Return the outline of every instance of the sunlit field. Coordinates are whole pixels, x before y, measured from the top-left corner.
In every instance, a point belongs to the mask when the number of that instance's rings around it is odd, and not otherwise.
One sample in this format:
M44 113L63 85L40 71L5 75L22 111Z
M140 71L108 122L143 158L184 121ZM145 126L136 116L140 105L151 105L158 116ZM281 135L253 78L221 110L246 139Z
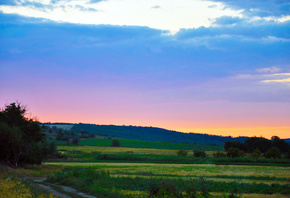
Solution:
M222 186L225 185L239 188L242 193L245 190L243 197L264 197L261 195L255 195L249 192L259 192L256 189L262 188L261 194L272 194L268 197L287 197L283 195L276 195L275 191L265 190L265 188L271 188L278 185L281 188L288 188L290 179L290 167L276 167L258 166L222 165L194 165L172 164L124 163L90 163L58 162L47 162L46 165L51 165L56 166L61 165L67 167L67 171L78 170L82 171L88 168L91 170L106 174L109 173L111 179L104 179L103 183L107 183L109 180L115 188L120 189L119 193L126 191L126 194L134 197L133 194L138 192L140 197L147 195L146 187L147 183L157 183L164 181L171 181L177 185L183 186L188 184L191 181L198 181L203 178L211 185L214 190L211 193L212 196L222 197L227 195L231 190L225 191ZM81 175L84 173L77 172L72 175ZM125 187L123 183L129 183ZM107 189L105 185L103 189ZM69 177L66 174L65 178ZM139 185L135 184L136 181ZM56 177L62 177L60 175ZM132 187L136 186L136 189Z
M257 177L272 177L283 178L290 181L290 167L278 167L256 166L251 166L229 165L194 165L172 164L159 164L125 163L99 163L65 162L47 162L44 164L51 165L56 165L69 166L83 168L92 167L98 170L107 170L114 173L122 172L132 174L144 173L146 175L147 172L150 177L150 174L178 176L190 176L194 177L199 176L220 176L220 175L237 177L235 176L244 176L248 177L252 176Z

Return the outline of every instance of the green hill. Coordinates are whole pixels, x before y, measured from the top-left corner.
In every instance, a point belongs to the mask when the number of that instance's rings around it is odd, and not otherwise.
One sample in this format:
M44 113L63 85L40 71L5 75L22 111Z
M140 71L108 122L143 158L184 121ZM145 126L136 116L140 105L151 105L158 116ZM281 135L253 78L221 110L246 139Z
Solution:
M226 141L236 141L243 142L249 137L239 137L235 138L228 136L227 137L221 136L204 134L194 133L185 133L154 127L130 126L103 125L88 124L78 123L80 124L62 123L43 123L48 126L54 125L53 126L65 127L63 126L70 125L68 126L74 125L70 130L81 131L86 131L93 134L105 136L111 138L115 138L133 140L149 141L164 142L181 143L196 144L215 145L219 145L223 146Z

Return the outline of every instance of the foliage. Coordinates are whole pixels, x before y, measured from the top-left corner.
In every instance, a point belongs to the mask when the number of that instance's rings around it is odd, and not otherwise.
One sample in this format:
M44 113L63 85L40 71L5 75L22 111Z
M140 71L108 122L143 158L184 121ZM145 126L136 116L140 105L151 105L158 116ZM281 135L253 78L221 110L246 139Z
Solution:
M156 182L151 182L149 186L149 197L153 197L162 198L167 197L182 198L184 197L181 190L178 187L173 180L170 180L166 179L162 181L161 180L160 184L154 183Z
M232 147L230 148L229 149L227 153L227 157L235 158L240 157L242 157L244 154L245 153L241 150L237 148Z
M226 157L226 153L218 151L218 152L213 153L213 156L216 158L222 157Z
M43 152L43 148L45 143L45 136L41 133L41 129L38 122L35 120L25 117L26 108L18 104L12 103L6 106L0 113L0 140L1 144L0 151L0 162L15 167L19 166L23 164L40 164L44 158Z
M272 146L277 148L282 152L280 153L285 153L290 149L290 145L283 140L281 140L278 136L274 136L271 138L272 142Z
M204 157L202 158L206 157L206 155L205 151L198 151L194 150L193 152L193 156L196 157Z
M282 153L286 153L290 148L290 145L283 140L282 140L277 136L273 136L270 141L268 139L261 137L252 137L246 140L245 143L243 143L236 141L231 141L225 142L224 147L227 152L231 147L236 148L237 148L244 151L245 152L250 153L254 152L255 149L257 149L263 153L267 152L267 150L271 147L277 147Z
M55 197L51 194L47 193L40 189L38 189L27 182L18 180L14 178L8 178L0 178L0 190L1 194L0 197L11 198L16 198L14 197L21 198L32 198L36 197L41 198L53 198Z
M257 158L256 159L260 157L261 157L262 153L258 148L256 149L251 153L251 157L253 158Z
M120 147L121 145L119 141L120 140L113 140L112 142L112 146L115 147Z
M53 125L52 127L48 124L42 124L41 128L43 133L46 135L49 140L69 141L73 140L72 141L73 144L78 144L81 138L82 139L94 138L95 136L94 134L90 134L89 132L81 130L79 131L75 131L77 130L58 128L58 127ZM64 125L59 125L62 126Z
M290 159L290 149L289 149L286 154L286 158L289 159Z
M231 148L238 148L240 150L246 150L245 145L245 144L238 141L227 141L226 143L225 141L224 147L225 151L227 151Z
M183 150L179 150L178 152L177 150L177 155L180 156L181 156L185 157L188 153L188 151Z
M264 156L267 158L271 158L272 159L277 158L281 158L281 154L279 149L276 147L271 147L265 154Z
M277 193L288 195L290 194L289 184L283 184L243 183L231 181L224 182L222 181L206 180L205 177L177 179L172 178L152 177L140 177L136 176L132 177L128 176L112 176L112 174L106 171L98 170L91 168L86 169L82 168L66 168L62 172L54 173L53 175L49 176L47 181L50 182L73 186L78 189L85 192L90 192L100 197L124 197L123 191L128 191L132 192L137 191L146 193L146 194L151 197L211 197L211 192L231 193L232 197L240 193L276 194Z

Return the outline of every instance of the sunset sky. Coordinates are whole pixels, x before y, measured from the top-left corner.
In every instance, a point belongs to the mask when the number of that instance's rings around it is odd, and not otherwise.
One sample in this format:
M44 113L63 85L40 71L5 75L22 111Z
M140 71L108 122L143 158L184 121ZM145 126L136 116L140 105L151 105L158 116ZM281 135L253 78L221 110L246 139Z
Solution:
M42 122L58 122L153 126L185 132L193 132L237 136L263 136L269 138L274 134L283 138L290 138L290 1L273 0L137 0L0 0L0 108L12 102L18 101L28 106L31 116L35 116Z

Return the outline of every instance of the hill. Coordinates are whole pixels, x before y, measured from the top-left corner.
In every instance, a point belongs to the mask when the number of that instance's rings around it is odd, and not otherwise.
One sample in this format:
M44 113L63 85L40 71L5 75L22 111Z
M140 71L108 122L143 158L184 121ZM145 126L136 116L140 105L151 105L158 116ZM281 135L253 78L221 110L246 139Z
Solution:
M92 134L105 136L111 138L127 139L132 140L151 141L166 142L179 143L198 144L215 145L219 145L223 146L226 141L236 141L243 142L249 137L239 137L235 138L228 136L221 136L204 134L194 133L185 133L154 127L132 126L101 125L91 124L85 124L81 123L77 124L67 123L44 123L44 125L49 126L55 126L61 128L69 126L72 130L79 131L86 131Z

